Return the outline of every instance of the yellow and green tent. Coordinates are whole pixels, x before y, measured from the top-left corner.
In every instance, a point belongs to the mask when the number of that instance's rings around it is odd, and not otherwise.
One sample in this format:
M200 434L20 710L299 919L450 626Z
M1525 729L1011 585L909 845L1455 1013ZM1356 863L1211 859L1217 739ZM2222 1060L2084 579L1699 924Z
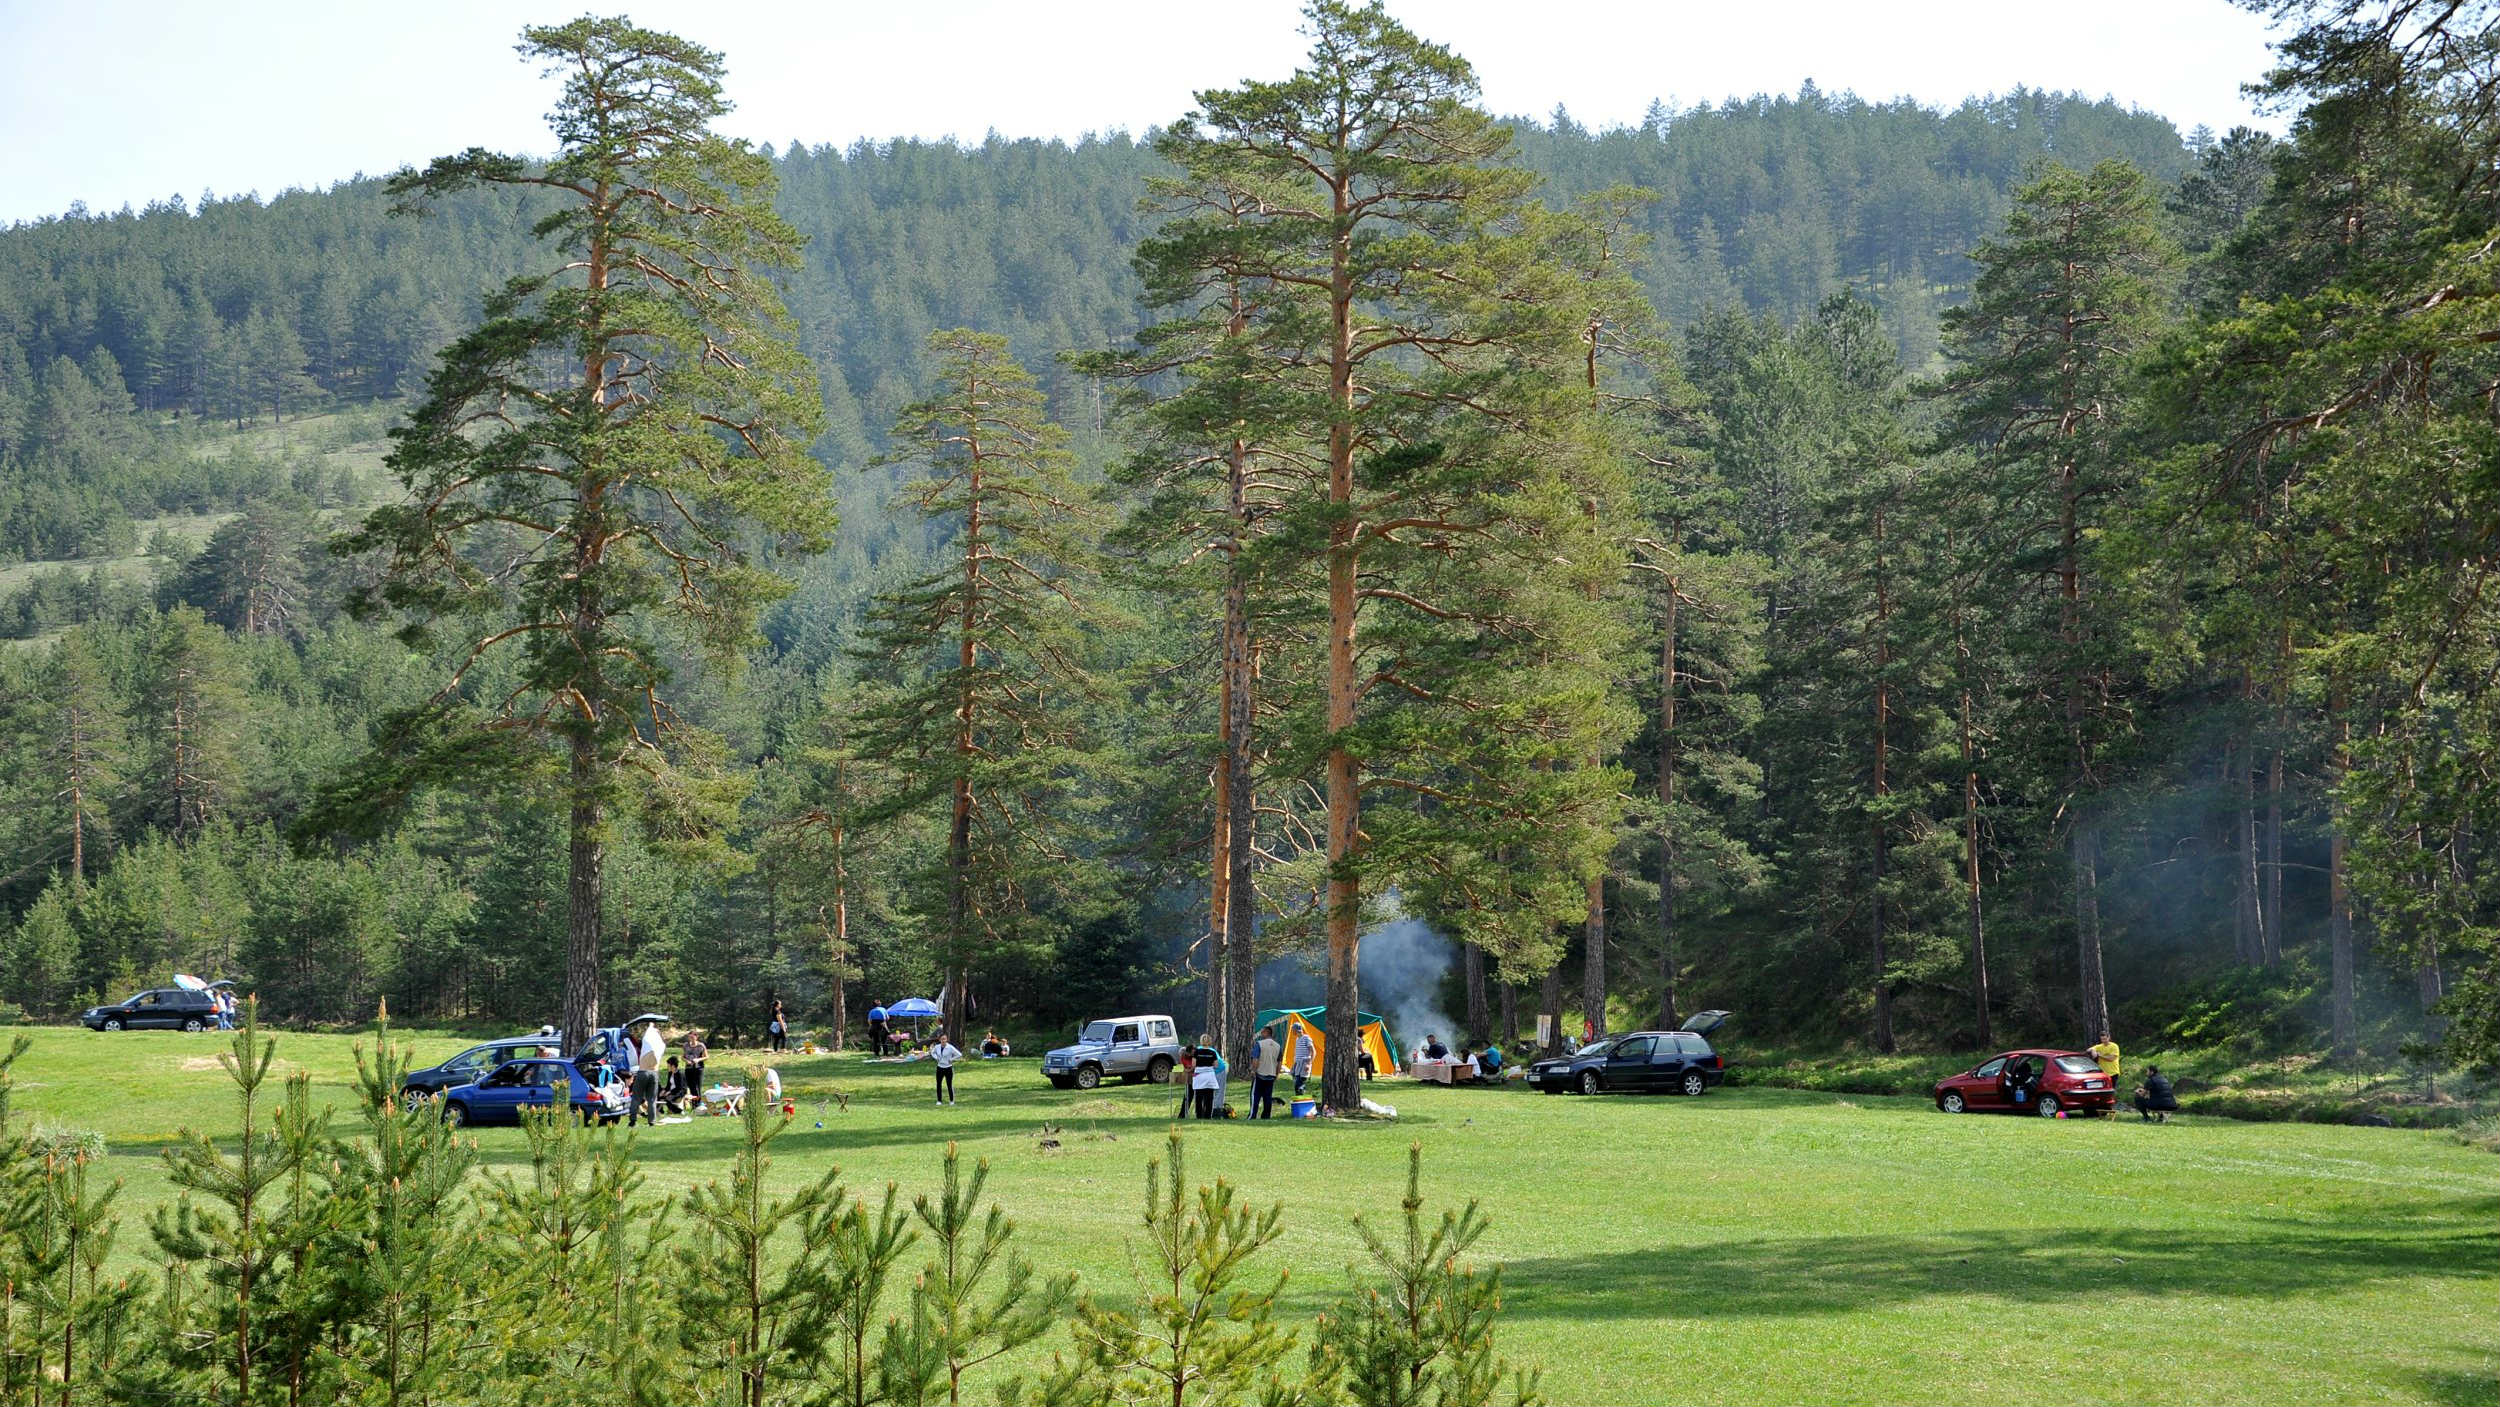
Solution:
M1301 1008L1262 1009L1254 1018L1254 1033L1275 1023L1279 1042L1284 1050L1284 1066L1290 1069L1297 1036L1307 1033L1315 1049L1315 1072L1325 1064L1327 1009L1324 1005ZM1382 1018L1369 1012L1357 1012L1360 1047L1370 1053L1376 1072L1383 1076L1399 1073L1402 1068L1393 1041Z

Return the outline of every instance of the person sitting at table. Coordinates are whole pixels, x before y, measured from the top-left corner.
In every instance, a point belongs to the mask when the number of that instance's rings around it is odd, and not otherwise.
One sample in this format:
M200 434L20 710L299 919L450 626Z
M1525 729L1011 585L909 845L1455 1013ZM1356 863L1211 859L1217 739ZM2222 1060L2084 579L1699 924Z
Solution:
M1450 1058L1450 1051L1438 1034L1434 1033L1428 1036L1423 1052L1423 1059L1434 1061L1444 1061Z
M1489 1043L1485 1049L1477 1054L1476 1058L1481 1076L1488 1079L1498 1079L1502 1075L1504 1059L1498 1044Z

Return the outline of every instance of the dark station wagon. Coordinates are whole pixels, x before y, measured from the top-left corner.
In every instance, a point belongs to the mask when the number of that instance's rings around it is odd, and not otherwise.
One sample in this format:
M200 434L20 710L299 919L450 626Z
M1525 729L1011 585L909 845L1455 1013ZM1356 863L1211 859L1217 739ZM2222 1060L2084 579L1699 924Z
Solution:
M1729 1012L1711 1011L1698 1014L1675 1031L1638 1031L1596 1041L1569 1056L1535 1062L1527 1070L1526 1083L1548 1094L1672 1093L1698 1097L1726 1080L1726 1063L1706 1037L1727 1019Z

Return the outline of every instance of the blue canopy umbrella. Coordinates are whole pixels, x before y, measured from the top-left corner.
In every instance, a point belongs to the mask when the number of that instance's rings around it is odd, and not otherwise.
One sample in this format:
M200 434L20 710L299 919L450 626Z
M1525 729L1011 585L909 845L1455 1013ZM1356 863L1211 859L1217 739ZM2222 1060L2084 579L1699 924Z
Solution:
M935 1002L919 998L909 998L891 1004L886 1010L889 1018L932 1018L942 1015L940 1007Z

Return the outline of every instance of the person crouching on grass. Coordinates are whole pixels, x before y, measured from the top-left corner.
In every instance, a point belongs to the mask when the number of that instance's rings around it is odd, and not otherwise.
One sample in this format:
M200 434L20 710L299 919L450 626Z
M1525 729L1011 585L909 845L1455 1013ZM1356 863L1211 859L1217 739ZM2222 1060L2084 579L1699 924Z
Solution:
M954 1066L963 1056L963 1052L953 1044L948 1035L942 1031L926 1052L933 1063L937 1103L950 1107L955 1105Z

